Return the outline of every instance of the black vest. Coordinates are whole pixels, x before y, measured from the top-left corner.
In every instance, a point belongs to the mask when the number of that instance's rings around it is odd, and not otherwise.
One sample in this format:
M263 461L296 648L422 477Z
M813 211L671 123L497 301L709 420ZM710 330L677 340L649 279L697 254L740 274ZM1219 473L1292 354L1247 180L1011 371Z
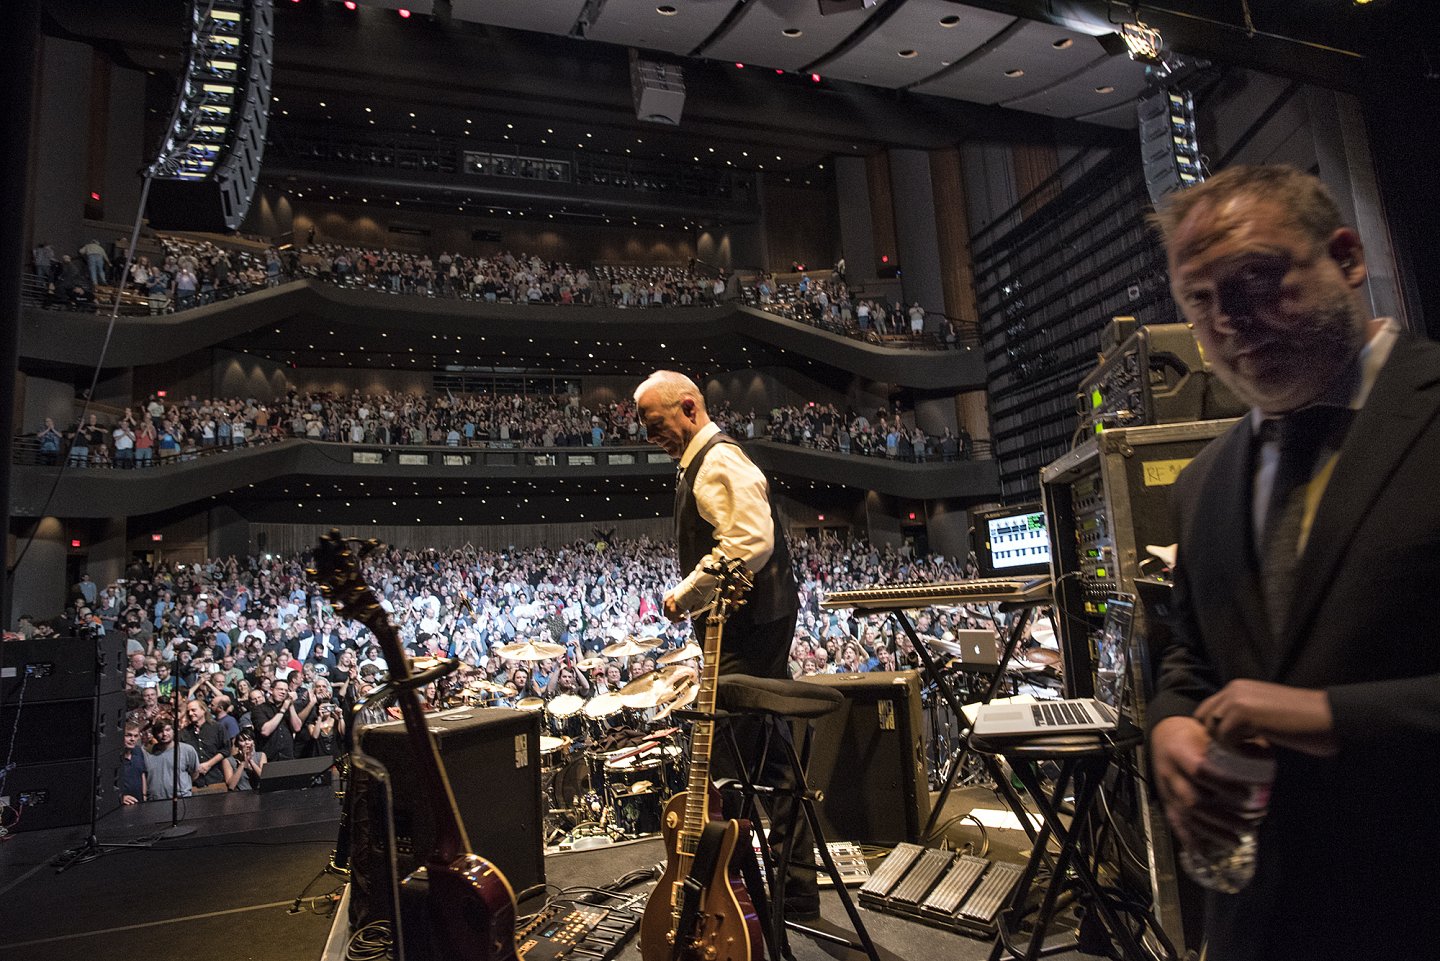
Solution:
M772 504L771 513L774 530L774 550L765 565L755 573L755 582L743 605L727 625L742 630L746 624L769 624L794 615L798 608L798 591L787 543ZM705 457L714 446L723 442L739 447L736 441L723 433L717 433L697 452L678 482L675 515L678 556L682 576L687 576L718 544L713 527L700 516L693 494L693 484ZM695 630L703 635L704 618L695 618Z

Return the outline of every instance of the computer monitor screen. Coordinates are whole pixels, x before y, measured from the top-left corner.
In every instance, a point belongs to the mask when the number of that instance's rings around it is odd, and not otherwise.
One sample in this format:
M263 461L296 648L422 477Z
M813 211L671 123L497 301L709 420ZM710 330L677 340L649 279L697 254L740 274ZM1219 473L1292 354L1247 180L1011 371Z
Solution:
M1015 576L1048 574L1050 569L1050 543L1045 514L1037 505L1019 507L978 513L975 518L978 541L977 560L983 576Z

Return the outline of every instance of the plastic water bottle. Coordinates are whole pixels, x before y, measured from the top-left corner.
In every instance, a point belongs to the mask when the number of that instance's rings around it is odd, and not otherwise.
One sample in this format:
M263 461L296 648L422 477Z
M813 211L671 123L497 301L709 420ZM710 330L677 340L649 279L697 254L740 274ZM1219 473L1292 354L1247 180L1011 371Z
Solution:
M1253 880L1257 861L1257 830L1267 812L1276 769L1275 760L1269 749L1258 745L1228 747L1212 741L1207 753L1208 764L1223 776L1247 786L1245 796L1239 808L1245 825L1234 844L1212 840L1200 840L1180 852L1181 863L1187 874L1202 887L1228 894L1238 893Z

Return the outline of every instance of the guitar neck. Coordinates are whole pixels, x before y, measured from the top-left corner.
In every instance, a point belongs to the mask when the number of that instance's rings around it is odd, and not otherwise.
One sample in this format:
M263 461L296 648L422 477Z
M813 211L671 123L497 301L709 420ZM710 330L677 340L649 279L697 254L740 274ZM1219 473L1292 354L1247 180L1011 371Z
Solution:
M709 820L710 770L715 726L712 720L698 720L692 727L689 775L684 823L680 831L683 849L688 846L693 850ZM724 619L713 615L708 621L704 643L699 689L693 709L704 716L713 715L716 704L721 643L723 637Z
M458 815L455 799L437 748L430 734L420 699L415 689L403 688L396 694L423 791L432 808L432 818L435 828L434 848L429 859L447 864L470 850L468 838ZM409 661L399 638L383 609L371 594L367 599L361 618L378 638L392 681L406 682L411 676Z

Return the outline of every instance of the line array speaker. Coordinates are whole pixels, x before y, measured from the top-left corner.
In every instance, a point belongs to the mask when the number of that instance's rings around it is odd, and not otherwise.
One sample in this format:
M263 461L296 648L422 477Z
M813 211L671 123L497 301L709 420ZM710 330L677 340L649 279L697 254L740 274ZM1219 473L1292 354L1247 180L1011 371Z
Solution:
M226 231L238 229L249 208L259 176L266 138L271 91L273 40L273 0L191 0L188 6L191 28L187 47L188 63L178 92L179 105L150 170L152 180L148 214L153 226L175 229Z

